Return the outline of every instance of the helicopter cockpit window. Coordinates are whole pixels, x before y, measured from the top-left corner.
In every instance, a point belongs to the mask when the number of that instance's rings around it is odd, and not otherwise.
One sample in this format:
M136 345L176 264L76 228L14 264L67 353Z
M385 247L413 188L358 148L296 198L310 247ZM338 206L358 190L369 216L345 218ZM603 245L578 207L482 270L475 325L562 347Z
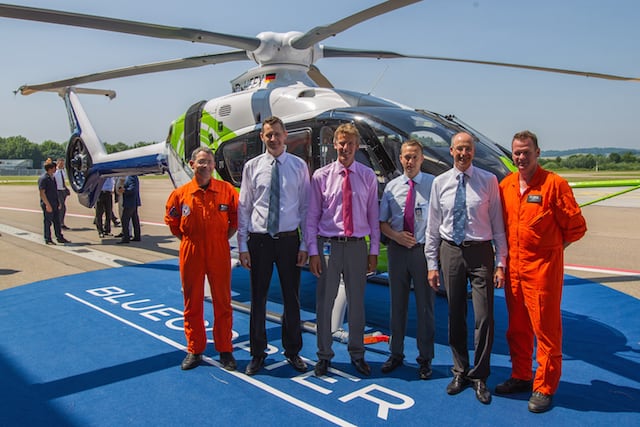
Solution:
M333 140L334 128L327 126L323 126L320 130L320 144L319 148L320 158L320 162L319 167L322 167L328 164L337 159L337 152L334 147Z
M225 165L229 177L232 181L232 184L239 187L242 179L242 171L245 163L250 159L262 153L263 149L263 145L257 133L253 133L225 143L221 147Z
M293 154L303 159L310 169L312 165L311 133L311 129L303 129L301 130L293 130L288 132L287 139L285 143L287 148L287 153Z

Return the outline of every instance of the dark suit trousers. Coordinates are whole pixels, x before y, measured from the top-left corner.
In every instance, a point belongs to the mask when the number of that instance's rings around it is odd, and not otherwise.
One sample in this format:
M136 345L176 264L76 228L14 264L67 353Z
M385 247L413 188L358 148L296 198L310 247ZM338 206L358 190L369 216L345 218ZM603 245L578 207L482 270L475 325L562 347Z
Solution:
M494 289L493 284L494 262L494 251L490 242L475 246L459 247L443 240L440 247L440 258L444 284L447 294L449 309L449 344L452 351L454 364L453 371L454 375L466 375L471 378L486 380L490 373L490 357L494 335ZM472 290L472 301L475 321L474 336L474 366L470 369L467 341L467 281L470 281Z
M251 233L248 242L248 248L251 259L251 268L250 272L251 284L250 339L251 356L261 356L267 347L266 320L266 309L267 299L274 263L277 268L284 306L284 311L282 315L282 343L286 357L296 356L302 348L299 293L301 269L296 266L300 240L298 236L294 235L275 239L267 234L259 234Z
M431 362L434 356L435 321L434 312L434 292L427 282L427 265L424 253L424 244L417 245L412 248L407 248L398 244L394 241L390 241L388 247L388 262L389 284L391 303L390 326L391 331L390 348L392 356L404 360L404 340L406 331L412 282L413 284L416 307L416 337L419 354L417 361L421 364Z

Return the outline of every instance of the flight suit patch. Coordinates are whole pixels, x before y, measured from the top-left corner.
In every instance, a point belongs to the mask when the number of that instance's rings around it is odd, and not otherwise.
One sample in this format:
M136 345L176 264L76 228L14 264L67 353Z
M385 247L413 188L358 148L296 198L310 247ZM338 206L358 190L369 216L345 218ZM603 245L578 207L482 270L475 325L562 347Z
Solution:
M542 195L528 195L527 199L527 203L534 203L541 204L542 202Z

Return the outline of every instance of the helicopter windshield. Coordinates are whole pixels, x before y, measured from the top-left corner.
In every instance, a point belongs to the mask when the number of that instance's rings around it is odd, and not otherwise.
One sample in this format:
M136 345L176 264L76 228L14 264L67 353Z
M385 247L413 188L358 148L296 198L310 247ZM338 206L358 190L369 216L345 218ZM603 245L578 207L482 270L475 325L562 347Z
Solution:
M433 175L439 175L452 167L452 158L449 150L451 138L457 133L463 131L469 132L476 137L476 146L474 164L479 167L494 173L500 181L510 171L500 159L507 158L504 152L500 151L494 143L484 136L465 127L461 124L438 115L422 111L394 108L375 108L359 107L354 113L358 121L366 123L382 146L389 155L398 171L403 170L399 160L401 143L409 139L415 139L422 143L424 159L422 170ZM346 113L350 109L345 109L340 111Z

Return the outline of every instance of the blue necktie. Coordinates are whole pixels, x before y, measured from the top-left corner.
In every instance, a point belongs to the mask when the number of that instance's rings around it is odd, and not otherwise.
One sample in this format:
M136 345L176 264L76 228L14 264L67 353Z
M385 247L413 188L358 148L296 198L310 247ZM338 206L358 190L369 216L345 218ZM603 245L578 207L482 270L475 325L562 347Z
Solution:
M278 160L274 160L271 175L271 180L268 215L267 222L267 231L273 238L279 231L279 222L280 200L280 184Z
M464 241L465 235L465 226L467 221L466 204L465 174L461 172L458 176L459 182L456 191L453 213L453 240L458 246Z

